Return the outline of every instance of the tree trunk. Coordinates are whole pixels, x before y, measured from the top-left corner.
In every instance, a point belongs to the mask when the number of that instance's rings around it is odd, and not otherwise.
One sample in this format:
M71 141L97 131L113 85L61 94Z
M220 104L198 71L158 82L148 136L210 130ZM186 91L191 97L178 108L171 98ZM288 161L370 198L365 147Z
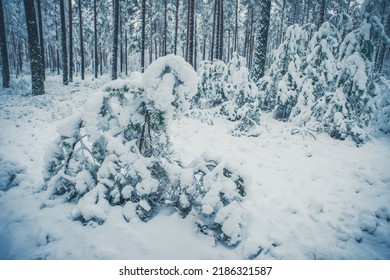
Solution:
M323 23L324 23L326 7L326 0L321 0L320 7L319 15L319 19L317 24L317 28L318 30Z
M96 0L94 0L94 66L95 64L94 73L94 77L97 78L98 78L98 68L99 64L98 57L98 47L97 28L97 5Z
M24 0L25 11L27 27L28 39L29 48L31 65L32 92L33 95L40 95L44 94L44 85L43 70L42 63L41 52L39 44L37 21L35 10L34 1Z
M186 60L192 65L194 65L194 5L195 1L193 0L189 0L188 5L188 17L187 36L187 45L186 50L187 48Z
M42 21L43 21L42 17L41 6L41 0L37 0L37 6L39 30L39 40L40 44L42 61L43 69L43 76L45 80L45 50L44 46L43 29L43 25Z
M238 0L236 0L235 13L235 25L234 38L234 42L233 51L236 52L238 48L238 7L239 3Z
M214 58L215 39L216 27L217 23L216 23L217 5L218 0L214 0L214 5L213 22L212 34L211 47L210 60L211 62Z
M216 47L215 45L216 51L216 59L220 59L219 50L220 52L220 38L221 38L219 33L220 33L220 14L220 10L221 0L217 0L216 15Z
M66 30L65 13L64 0L60 0L60 9L61 29L61 33L62 53L62 59L63 63L62 67L63 73L63 83L64 85L68 85L68 62L66 38Z
M128 55L127 50L128 46L127 41L128 40L127 37L127 29L125 29L125 46L124 51L125 67L125 73L127 77L128 73L128 57L127 57Z
M220 35L219 42L219 59L222 60L223 60L224 39L224 10L223 1L225 0L220 0L220 11L219 15L220 25L219 37Z
M112 56L112 80L113 80L117 79L117 75L118 51L118 41L119 21L119 0L114 0L113 5L114 3L113 16L113 35Z
M164 25L163 42L163 56L167 55L167 30L168 26L167 15L167 9L168 11L167 4L167 0L164 0Z
M376 63L376 71L377 73L381 73L383 69L383 65L385 61L385 57L386 49L387 48L389 44L387 44L383 39L382 42L379 47ZM388 13L386 19L386 20L384 28L386 35L390 37L390 16ZM387 7L385 7L384 10L385 12Z
M19 65L18 65L20 73L22 73L23 63L23 59L22 44L21 39L18 44L18 55Z
M177 0L176 3L175 21L175 37L174 50L174 54L177 55L177 51L178 35L178 31L179 15L179 2L180 4L179 0Z
M5 28L4 15L2 0L0 0L0 36L1 62L2 68L3 86L4 88L8 88L10 83L10 78L9 65L8 54L6 36Z
M120 10L119 15L119 25L120 33L119 31L120 39L120 73L123 73L123 26L122 28L123 22L121 12Z
M271 0L265 0L261 2L260 8L261 8L259 21L258 28L256 36L256 47L253 60L253 64L251 73L251 77L254 82L256 82L264 76L267 52L268 34L270 23L271 4Z
M60 72L60 66L59 51L58 44L59 46L59 42L58 25L57 16L56 14L55 22L55 26L56 30L55 34L56 40L56 59L57 73L59 76Z
M80 29L80 48L81 66L81 79L84 80L85 76L85 64L84 49L83 30L82 12L82 8L81 1L83 0L79 0L78 2L79 12L79 17Z
M69 0L68 2L69 16L68 25L69 23L69 81L72 82L73 82L73 21L72 4L72 0Z
M279 32L278 36L277 45L280 45L283 39L284 31L284 26L285 12L286 0L283 0L281 15L281 20Z
M146 16L146 0L142 0L142 25L141 44L141 72L143 73L145 69L145 36Z

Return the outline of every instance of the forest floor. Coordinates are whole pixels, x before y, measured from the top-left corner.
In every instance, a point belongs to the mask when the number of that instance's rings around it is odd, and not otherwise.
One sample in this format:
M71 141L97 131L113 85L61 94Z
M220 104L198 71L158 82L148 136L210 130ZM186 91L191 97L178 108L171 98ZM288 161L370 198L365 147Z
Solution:
M262 113L259 137L235 137L230 132L235 124L222 118L214 118L211 126L196 119L186 118L175 121L169 129L176 156L186 164L206 151L219 156L244 174L248 180L247 195L242 204L244 211L242 241L236 248L228 248L197 231L193 222L182 218L170 209L164 209L147 224L135 219L127 222L123 219L122 207L112 207L104 224L96 227L84 226L79 222L71 220L70 215L73 205L68 203L44 202L42 172L45 150L57 135L56 126L65 118L77 112L82 112L86 101L108 78L95 81L90 78L82 82L78 79L66 87L62 86L60 76L49 77L46 86L47 95L34 97L29 95L29 81L19 80L0 96L0 259L246 259L250 258L265 259L390 259L390 135L375 134L367 144L358 148L351 140L341 141L335 140L324 134L312 135L287 123L275 121L269 114ZM20 174L14 179L15 185L6 191L4 184L9 170L18 170ZM294 129L300 133L291 134Z

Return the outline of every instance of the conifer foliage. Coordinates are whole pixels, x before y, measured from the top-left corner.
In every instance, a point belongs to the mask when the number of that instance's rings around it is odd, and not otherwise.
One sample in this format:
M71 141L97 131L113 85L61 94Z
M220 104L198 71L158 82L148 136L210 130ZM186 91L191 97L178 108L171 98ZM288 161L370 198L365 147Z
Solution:
M147 68L141 79L141 74L134 73L130 80L112 82L106 85L100 93L96 94L88 101L86 114L72 117L58 128L59 136L48 151L44 175L46 182L45 187L49 198L60 198L75 204L72 214L72 218L86 224L94 226L105 222L110 206L123 205L123 215L126 220L138 218L146 223L156 215L161 207L173 207L184 217L189 215L193 216L199 230L230 246L236 245L240 240L242 210L239 204L245 195L245 183L243 177L220 159L204 155L194 161L188 166L184 166L179 162L172 159L171 143L167 128L171 121L182 116L189 108L189 101L196 92L197 76L193 68L180 57L169 55L159 59Z

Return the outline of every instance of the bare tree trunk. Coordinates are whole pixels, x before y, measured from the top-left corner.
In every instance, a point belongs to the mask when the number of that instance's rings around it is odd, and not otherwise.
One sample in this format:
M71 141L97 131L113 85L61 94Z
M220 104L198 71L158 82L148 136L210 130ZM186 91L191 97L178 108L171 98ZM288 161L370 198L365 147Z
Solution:
M256 46L251 73L251 78L256 82L264 76L266 60L269 28L270 24L271 4L271 0L263 0L260 7L261 9L261 15L257 29L256 42Z
M59 41L58 26L57 15L55 19L56 32L55 34L57 46L56 44L56 59L57 73L59 76L60 72L60 64L59 53L59 49L58 47Z
M125 73L127 77L128 73L128 57L127 57L128 55L127 50L128 46L127 37L127 29L125 29L125 46L124 50L125 66Z
M112 80L113 80L117 79L117 75L118 51L118 41L119 21L119 0L114 0L113 5L114 3L113 16L113 36L112 57L112 77L111 75Z
M43 76L45 80L45 52L43 34L42 14L41 9L41 0L37 0L37 8L38 16L39 38L41 51L42 63L44 71L43 72Z
M220 0L220 11L219 15L220 25L219 37L220 35L219 42L219 59L222 60L223 60L224 39L224 12L223 1L225 0Z
M164 24L163 41L163 48L162 53L163 51L163 56L167 55L167 30L168 26L167 13L168 8L167 7L167 0L164 0Z
M97 5L96 0L94 0L94 77L97 78L98 78L98 67L99 63L98 60L98 47L97 28Z
M219 35L221 29L220 24L221 24L220 17L220 10L221 0L217 0L217 4L216 21L217 25L216 26L216 59L220 59L220 38L221 40L220 33Z
M145 69L145 36L146 16L146 0L142 0L142 25L141 44L141 72L143 73Z
M80 34L80 48L81 66L81 79L84 80L85 76L85 64L84 49L83 30L82 10L81 0L79 0L78 3L79 10L79 14Z
M180 1L178 0L176 2L175 23L175 37L174 50L174 54L177 55L177 51L178 35L178 30L179 16L178 18L179 14L179 5Z
M27 26L28 40L29 49L31 65L32 92L33 95L40 95L44 94L44 83L42 61L40 48L39 43L37 21L35 10L34 1L24 0L25 13Z
M68 1L69 17L69 22L68 20L69 26L69 81L72 82L73 82L73 21L72 4L72 0L70 0Z
M319 20L317 24L317 28L318 30L323 23L324 23L326 7L326 0L321 0L320 7L319 16Z
M188 17L187 36L187 45L186 50L187 48L186 56L186 60L192 65L194 65L194 7L195 1L193 0L189 0L188 7Z
M122 14L121 11L119 15L120 21L119 19L120 37L120 73L123 73L123 61L124 63L123 54L123 26L122 28L123 22L122 18Z
M235 23L234 40L233 51L236 52L238 48L238 7L239 3L238 0L236 0L235 13Z
M62 52L62 57L63 83L64 85L68 85L68 62L66 38L66 26L65 13L64 0L60 0L60 8L61 28L61 32Z
M214 7L213 20L212 37L211 44L211 49L210 60L212 61L214 58L214 53L215 41L216 25L217 25L216 20L217 8L217 4L218 0L214 0Z
M279 32L278 36L277 45L280 45L281 41L282 43L284 32L284 26L285 12L286 0L283 0L281 15L281 20Z
M0 0L0 36L1 62L2 68L3 86L4 88L8 88L10 84L10 75L9 68L8 51L7 46L6 35L4 19L4 14L2 0Z

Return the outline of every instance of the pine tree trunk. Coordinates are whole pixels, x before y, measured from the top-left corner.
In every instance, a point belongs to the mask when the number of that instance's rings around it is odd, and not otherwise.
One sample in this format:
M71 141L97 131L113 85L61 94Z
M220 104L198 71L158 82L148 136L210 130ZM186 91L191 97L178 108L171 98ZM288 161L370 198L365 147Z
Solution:
M17 63L17 49L16 42L13 30L11 33L12 45L11 57L11 61L13 61L13 66L15 70L16 68L16 77L17 79L19 75L19 71ZM7 55L8 62L8 68L10 68L9 60L10 62L10 60L8 56ZM5 25L4 23L2 27L0 22L0 29L4 27L5 29ZM6 39L4 39L4 42L1 38L0 43L5 42L6 44ZM0 59L2 56L0 52L0 54ZM7 49L7 53L8 55L8 47ZM2 5L0 8L1 9L2 9ZM0 49L1 51L1 47L0 45ZM1 0L0 3L1 5ZM0 20L1 22L1 18ZM0 36L2 36L1 34ZM1 66L1 62L0 64ZM4 21L4 18L3 19Z
M324 23L326 7L326 0L321 0L320 7L319 16L318 25L317 23L317 28L318 30L323 23Z
M218 0L214 0L214 4L213 21L212 35L211 46L210 60L211 62L214 58L214 54L215 42L216 25L217 25L216 21L217 9L217 4Z
M186 56L187 62L188 62L192 65L194 65L194 4L195 0L189 0L188 7L188 18L187 37L187 48L186 46L187 52Z
M81 0L78 1L79 15L79 19L80 29L79 27L80 35L80 48L81 66L81 79L84 80L85 76L85 64L84 49L83 30L82 10Z
M220 59L220 53L219 55L220 49L220 40L221 38L220 33L219 35L221 29L220 26L221 21L220 20L220 10L221 0L217 0L216 15L216 47L215 45L216 51L216 59Z
M238 7L239 3L238 0L236 0L235 13L235 25L234 38L234 42L233 51L236 52L238 48Z
M100 69L100 74L102 77L103 73L103 53L101 47L100 48L100 54L99 58L100 56L100 61L99 65Z
M60 0L60 9L61 29L61 33L62 53L62 57L63 83L64 85L68 85L68 62L66 38L66 26L65 13L64 0Z
M248 44L247 55L247 60L248 68L251 69L252 56L253 52L253 37L254 13L254 7L252 4L250 7L251 12L250 19L250 29L248 39Z
M73 21L72 4L72 0L69 0L68 2L69 16L68 25L69 23L69 81L72 82L73 82Z
M4 18L4 14L2 0L0 0L0 40L1 58L2 72L3 82L3 86L4 88L8 88L10 83L10 77L9 64L8 55L5 26Z
M143 73L145 69L145 36L146 16L146 0L142 0L142 25L141 44L141 72Z
M253 63L251 73L251 77L254 82L256 82L264 76L266 60L267 51L268 35L270 23L271 4L271 0L265 0L261 2L260 9L260 14L261 16L259 20L258 28L256 36L256 47L253 59Z
M164 0L164 25L163 42L163 56L167 55L167 30L168 26L167 13L168 8L167 7L167 0Z
M174 50L174 54L177 55L177 50L178 36L178 32L179 16L179 2L180 4L179 0L177 0L176 3L175 21L175 37Z
M219 16L220 24L219 37L220 35L219 42L219 59L222 60L223 60L224 39L224 10L223 1L225 0L220 0L220 11Z
M285 12L286 0L283 0L281 15L281 20L279 32L278 36L277 45L280 45L281 41L282 43L284 32L284 26Z
M19 64L19 69L20 73L22 73L23 65L23 58L22 43L20 40L18 46Z
M36 16L34 2L28 0L24 0L25 13L26 17L29 51L30 55L31 67L32 91L32 95L40 95L44 94L44 83L42 62L40 46L39 45L39 37L37 23L37 18Z
M125 46L124 50L125 66L125 73L127 77L128 73L128 57L127 57L128 55L127 50L128 46L127 37L127 29L125 29Z
M385 57L386 49L388 45L387 43L383 41L379 47L376 63L376 72L378 73L382 73L383 67L384 62L385 64ZM390 37L390 16L388 13L386 19L386 20L384 28L385 33Z
M113 80L117 79L117 75L118 51L118 41L119 21L119 0L114 0L113 19L113 35L112 56L112 80Z
M45 50L44 46L43 29L43 25L42 21L43 21L42 17L41 6L41 0L37 0L38 21L39 26L39 38L41 51L42 63L44 71L43 72L44 80L45 78Z
M98 57L98 46L97 27L97 5L96 0L94 0L94 66L95 64L94 73L94 77L97 78L98 78L98 69L99 64Z
M58 22L57 18L57 14L56 13L55 21L55 25L56 33L55 31L56 44L57 42L56 47L56 61L57 71L57 75L61 74L60 73L60 67L59 50L58 45L59 45Z
M121 12L119 12L119 23L120 33L119 31L120 37L120 73L123 73L123 28L122 26L123 22Z

